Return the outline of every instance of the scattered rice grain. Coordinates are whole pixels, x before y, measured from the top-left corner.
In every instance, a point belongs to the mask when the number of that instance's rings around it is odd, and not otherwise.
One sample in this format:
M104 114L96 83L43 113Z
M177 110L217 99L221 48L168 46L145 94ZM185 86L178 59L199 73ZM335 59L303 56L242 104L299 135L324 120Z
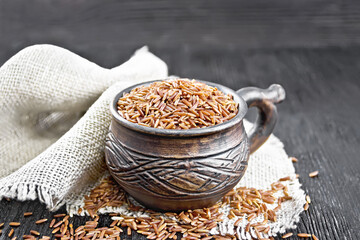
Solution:
M40 236L40 233L39 232L34 230L30 230L30 233L35 236Z
M288 177L280 178L279 181L286 181L291 180L290 176L286 176Z
M319 240L313 233L312 236L313 240Z
M306 197L307 204L308 202L310 205L311 201L310 196L308 194Z
M41 219L35 222L37 224L41 224L48 221L48 219Z
M309 207L309 203L307 201L304 206L304 210L307 211Z
M299 237L306 238L311 237L311 234L305 233L298 233L297 236Z
M11 237L13 235L14 231L14 229L12 228L9 233L8 236L9 237Z
M309 172L309 177L313 178L318 176L319 172L320 171L315 171L310 173Z
M282 236L283 239L288 238L294 235L292 234L294 233L288 232L290 233L287 233L283 235Z
M56 220L55 219L51 219L53 220L50 222L49 228L52 228L54 225Z
M10 221L9 226L16 227L20 226L21 225L20 222L11 222Z

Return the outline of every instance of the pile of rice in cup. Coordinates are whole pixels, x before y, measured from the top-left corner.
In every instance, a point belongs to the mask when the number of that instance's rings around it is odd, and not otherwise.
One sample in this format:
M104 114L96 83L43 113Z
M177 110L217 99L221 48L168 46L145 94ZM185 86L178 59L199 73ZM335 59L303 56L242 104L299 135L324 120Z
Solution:
M202 128L220 124L235 117L238 111L238 105L230 94L226 95L215 87L209 86L196 80L182 79L173 79L164 81L151 83L150 85L138 87L125 94L118 101L118 112L122 117L131 122L144 126L166 129L181 129Z

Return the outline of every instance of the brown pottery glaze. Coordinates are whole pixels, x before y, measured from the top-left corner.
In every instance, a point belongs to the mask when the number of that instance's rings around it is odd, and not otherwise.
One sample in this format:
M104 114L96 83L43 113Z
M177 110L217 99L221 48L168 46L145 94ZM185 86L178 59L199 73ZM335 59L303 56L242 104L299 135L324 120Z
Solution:
M200 81L206 84L216 87L226 94L230 93L239 105L238 114L230 120L218 125L199 129L175 130L152 128L136 124L123 119L117 112L117 103L118 99L135 87L152 83L139 84L128 88L118 93L111 105L112 120L109 133L107 137L105 150L106 162L112 176L127 192L139 202L149 208L162 211L177 211L207 207L214 204L237 184L244 174L247 167L247 162L250 154L259 148L267 139L275 126L277 118L277 112L274 103L280 103L285 97L285 90L279 85L272 85L266 90L253 87L242 88L236 92L224 86L206 81ZM259 111L258 117L252 130L247 134L244 129L243 119L249 107L257 107Z

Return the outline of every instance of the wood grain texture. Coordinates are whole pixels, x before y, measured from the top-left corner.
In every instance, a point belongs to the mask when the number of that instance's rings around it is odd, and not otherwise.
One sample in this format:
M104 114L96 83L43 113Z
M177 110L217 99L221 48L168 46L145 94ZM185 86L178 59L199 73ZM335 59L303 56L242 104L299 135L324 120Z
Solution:
M320 239L359 239L360 197L360 149L359 106L360 90L359 3L343 1L273 1L267 3L256 1L230 1L219 6L213 2L203 1L197 2L189 1L173 2L170 9L167 2L157 1L150 3L143 1L133 2L127 1L120 3L111 0L106 4L100 1L26 1L0 1L0 64L23 47L36 43L52 43L66 47L104 66L113 67L127 59L136 47L146 44L169 65L171 74L217 82L237 90L242 87L251 85L264 88L273 83L280 83L287 91L287 99L278 107L279 121L274 133L284 142L286 151L300 160L295 165L304 189L311 197L312 202L308 211L302 214L297 229L292 232L312 232ZM1 200L0 205L0 222L20 221L25 224L15 229L15 236L21 236L32 229L49 233L47 226L36 226L33 220L51 216L45 207L36 201L21 202ZM23 222L22 213L33 210L34 214ZM320 172L318 178L309 178L307 174L315 170ZM101 217L101 225L110 224L109 217ZM74 218L75 225L87 221L82 218ZM11 230L5 227L1 239ZM137 234L133 239L146 239Z
M62 46L78 53L107 67L112 67L126 59L132 52L136 48L146 44L153 47L162 48L169 46L186 49L192 46L203 48L223 46L229 48L266 48L344 46L349 46L360 43L360 5L358 0L345 0L341 1L333 0L273 0L268 2L259 0L228 0L219 2L210 0L193 1L189 0L181 1L167 1L159 0L151 1L141 0L135 1L127 0L123 1L109 0L105 2L97 0L78 1L34 0L25 1L19 0L2 0L0 4L0 58L2 62L12 56L16 52L29 45L39 43L50 43Z

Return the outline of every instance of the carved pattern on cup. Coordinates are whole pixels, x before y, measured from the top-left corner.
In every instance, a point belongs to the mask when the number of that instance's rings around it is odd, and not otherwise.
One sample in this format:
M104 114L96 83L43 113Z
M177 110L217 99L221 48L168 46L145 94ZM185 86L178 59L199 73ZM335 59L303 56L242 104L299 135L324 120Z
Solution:
M113 133L109 132L106 141L106 160L109 168L113 176L120 185L129 187L133 186L160 196L165 196L169 198L179 198L193 195L200 196L210 195L222 190L226 186L236 184L243 175L247 166L248 153L248 141L245 136L240 144L233 148L215 155L185 159L165 158L150 156L130 149L124 146L121 142L117 140Z

